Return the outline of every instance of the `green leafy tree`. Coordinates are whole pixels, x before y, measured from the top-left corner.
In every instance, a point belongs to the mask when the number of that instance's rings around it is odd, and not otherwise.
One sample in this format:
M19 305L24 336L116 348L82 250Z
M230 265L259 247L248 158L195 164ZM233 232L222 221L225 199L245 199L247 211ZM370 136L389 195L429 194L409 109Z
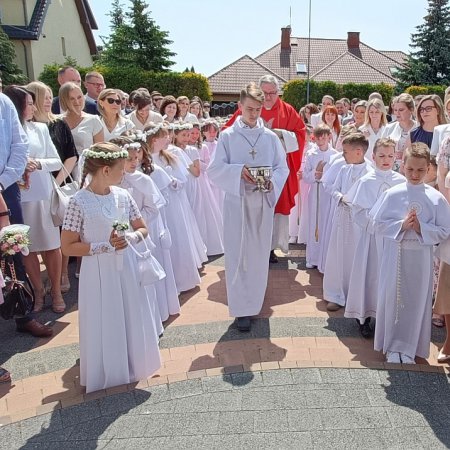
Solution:
M174 62L170 59L176 55L167 47L173 42L168 39L168 32L162 31L150 16L150 11L146 12L148 5L144 0L131 0L129 11L125 12L119 0L113 0L111 14L111 34L109 38L102 38L104 47L98 63L106 67L138 68L144 70L160 72L168 71Z
M4 86L11 84L23 84L27 82L27 79L15 61L15 52L14 45L4 31L0 25L0 70L2 77L2 82Z
M450 48L450 9L448 0L428 0L428 5L427 14L424 18L424 23L416 27L417 32L412 34L410 46L414 49L407 58L406 68L399 70L397 77L400 83L403 87L411 85L429 85L450 84L450 53L448 49Z

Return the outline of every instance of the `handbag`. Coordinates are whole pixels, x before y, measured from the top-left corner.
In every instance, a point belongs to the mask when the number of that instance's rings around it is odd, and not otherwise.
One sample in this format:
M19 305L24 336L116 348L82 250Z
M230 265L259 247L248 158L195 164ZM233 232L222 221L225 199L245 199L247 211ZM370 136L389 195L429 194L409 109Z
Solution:
M135 253L137 257L137 261L139 277L141 286L145 286L153 284L158 281L163 279L166 275L163 268L157 260L152 254L147 244L146 239L142 239L146 249L142 254L129 243L129 246L134 253Z
M159 236L160 242L162 249L166 250L170 249L172 245L172 241L170 231L166 228L163 230L162 230Z
M22 281L17 279L13 258L9 257L7 261L9 272L9 276L6 272L6 264L5 259L1 259L1 270L4 277L5 287L2 288L3 298L4 302L0 306L0 316L6 320L14 318L22 318L28 315L34 309L34 296L32 290L27 281Z
M52 177L53 188L51 198L51 204L50 209L52 220L55 226L59 226L63 224L65 212L68 205L71 197L79 190L79 185L77 181L75 181L67 170L63 164L62 169L70 180L70 182L60 186L56 183L56 180Z

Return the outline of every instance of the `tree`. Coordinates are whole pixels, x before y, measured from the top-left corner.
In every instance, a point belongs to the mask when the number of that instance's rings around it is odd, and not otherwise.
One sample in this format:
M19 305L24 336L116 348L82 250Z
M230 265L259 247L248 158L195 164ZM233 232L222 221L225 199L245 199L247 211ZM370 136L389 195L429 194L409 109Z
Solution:
M131 0L131 5L128 12L124 12L119 0L113 0L111 16L111 34L109 38L102 38L105 45L99 60L100 64L107 67L118 67L134 69L139 68L145 70L161 72L167 71L175 63L170 59L176 54L169 50L168 46L173 42L168 39L168 32L162 31L150 16L150 11L146 12L148 5L144 0Z
M0 25L0 70L2 78L2 82L4 86L11 84L23 84L27 82L27 79L21 70L18 66L15 61L15 52L14 45L4 31Z
M450 8L448 4L448 0L428 0L428 5L427 14L424 18L424 23L416 27L417 32L411 35L411 47L415 50L410 53L406 64L406 68L399 69L397 76L398 79L403 86L414 85L429 85L450 84L450 53L448 50L450 47Z

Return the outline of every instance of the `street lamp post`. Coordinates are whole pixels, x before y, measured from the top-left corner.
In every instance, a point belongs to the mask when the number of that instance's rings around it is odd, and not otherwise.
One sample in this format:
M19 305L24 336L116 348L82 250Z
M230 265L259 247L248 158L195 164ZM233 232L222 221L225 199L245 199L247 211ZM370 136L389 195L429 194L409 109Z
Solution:
M311 0L309 0L309 21L308 28L309 26L308 37L308 48L307 69L307 84L306 101L307 105L309 103L310 93L310 66L311 46Z

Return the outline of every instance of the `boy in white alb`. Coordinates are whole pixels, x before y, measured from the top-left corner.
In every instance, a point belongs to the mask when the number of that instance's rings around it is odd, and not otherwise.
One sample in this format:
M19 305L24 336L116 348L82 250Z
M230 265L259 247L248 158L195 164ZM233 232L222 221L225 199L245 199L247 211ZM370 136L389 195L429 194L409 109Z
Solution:
M313 130L316 146L307 154L305 164L303 171L302 180L309 185L308 200L308 227L306 251L306 267L309 269L317 267L319 260L319 252L322 235L324 231L325 222L329 212L331 196L325 191L321 180L325 166L333 155L338 153L330 146L331 135L331 130L328 125L320 124Z
M416 142L404 151L404 171L407 181L389 189L371 210L374 220L375 232L384 238L379 274L378 297L374 348L386 354L387 362L394 363L414 364L416 356L425 358L429 356L432 308L431 301L433 281L433 246L447 239L450 235L450 207L446 199L439 191L423 183L431 161L428 147L422 143Z
M360 132L355 132L345 137L342 142L343 146L343 154L347 164L342 167L333 186L333 196L337 204L332 220L332 225L329 244L326 259L323 283L324 299L328 302L327 311L336 311L345 306L350 276L356 245L360 234L360 230L353 220L350 207L346 200L345 195L357 181L372 169L371 164L367 162L364 157L368 147L368 139Z
M377 294L379 259L382 249L381 242L376 242L371 218L369 213L375 203L387 189L405 181L404 176L392 170L395 160L396 142L388 137L376 140L373 152L373 160L376 168L364 176L355 184L346 196L347 201L351 204L353 221L362 229L357 245L352 267L344 316L350 318L355 318L359 325L361 334L365 339L374 336L370 323L370 318L375 318L377 301Z

